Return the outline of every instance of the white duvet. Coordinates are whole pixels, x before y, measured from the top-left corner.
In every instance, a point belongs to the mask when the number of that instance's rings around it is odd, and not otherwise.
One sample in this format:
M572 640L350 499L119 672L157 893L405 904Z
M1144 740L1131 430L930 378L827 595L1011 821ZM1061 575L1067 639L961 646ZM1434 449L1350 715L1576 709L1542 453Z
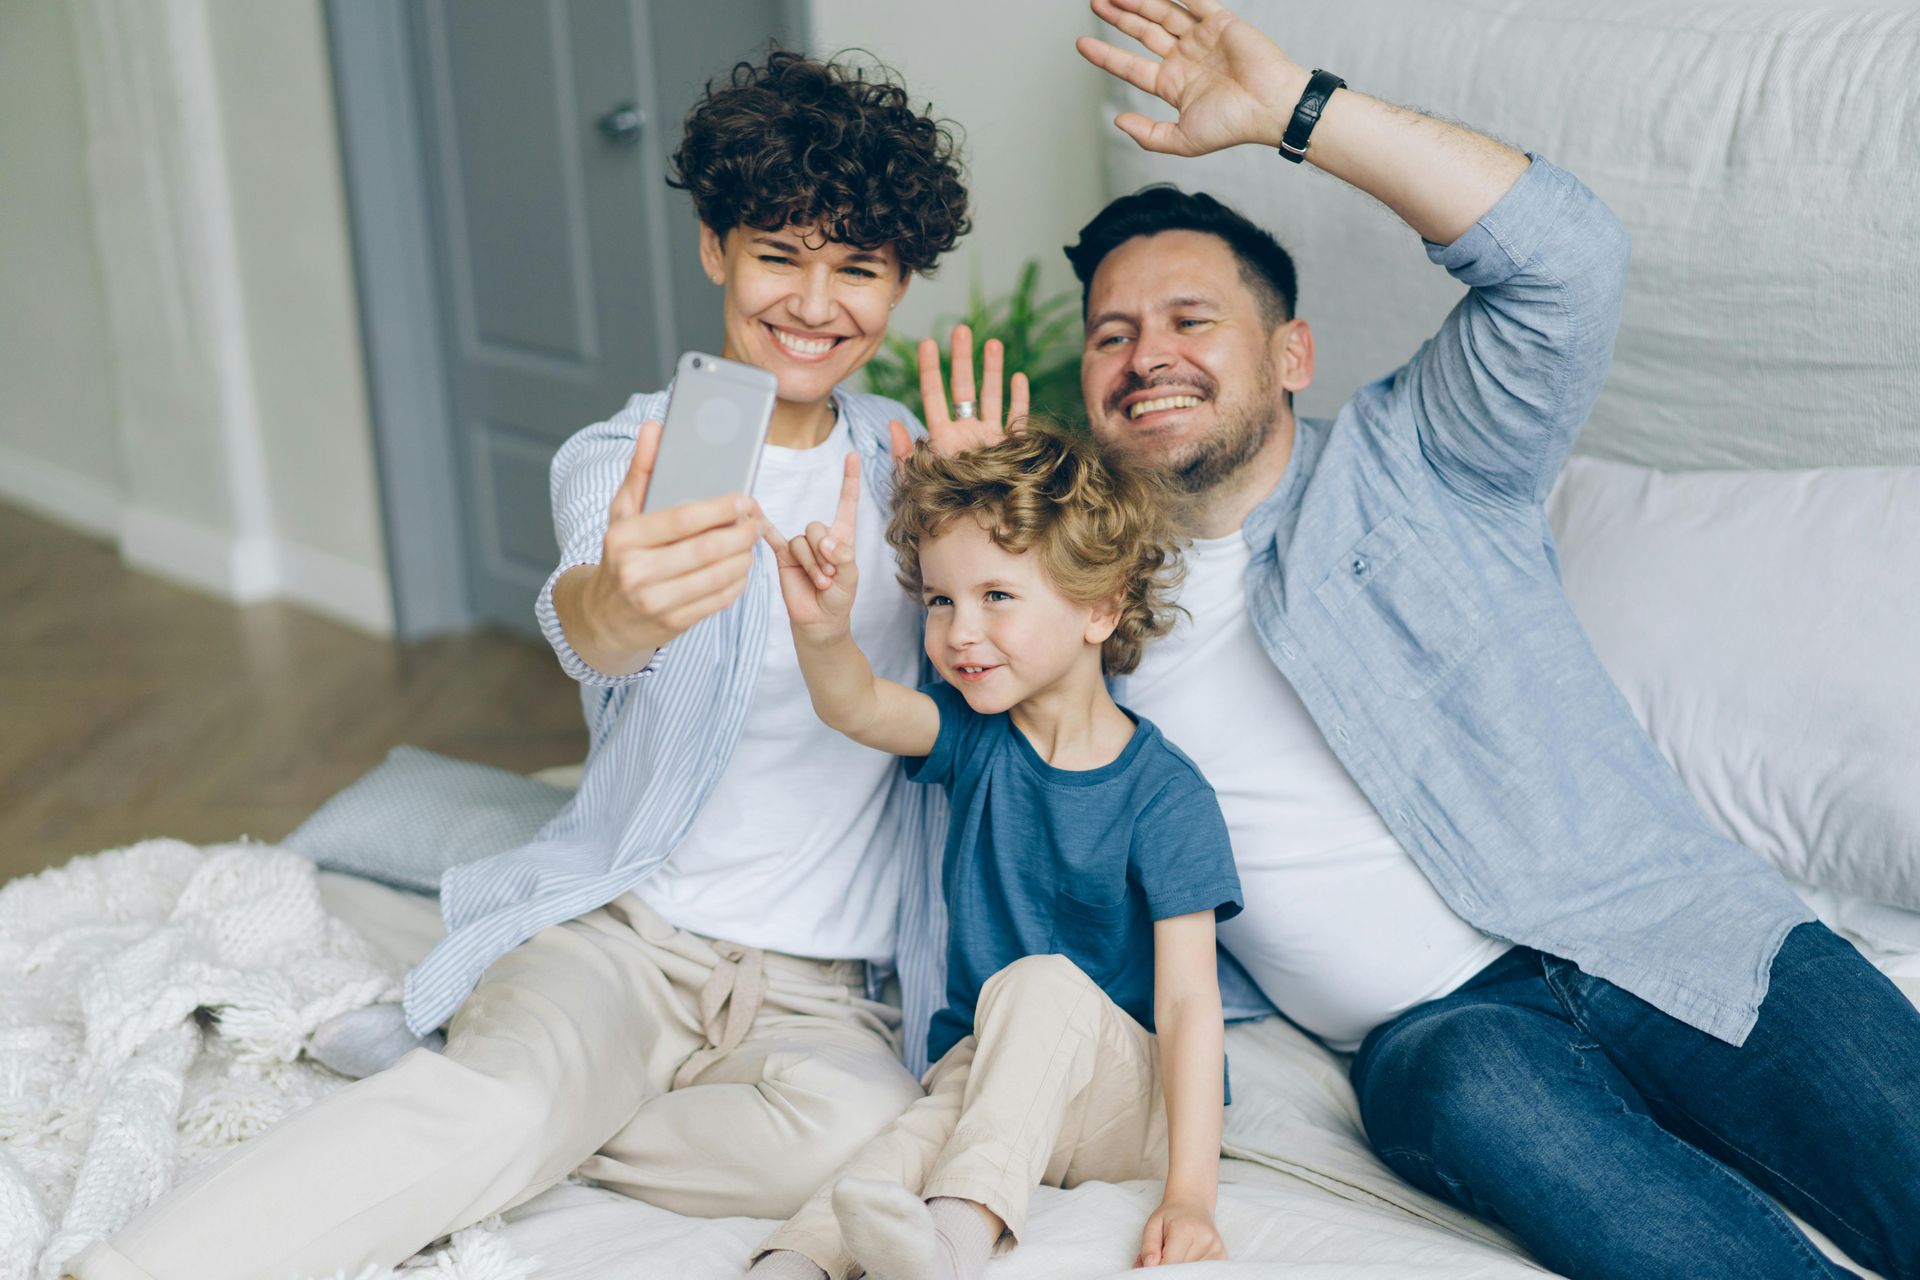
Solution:
M299 1054L300 1041L327 1015L394 994L396 978L438 935L432 901L313 868L295 855L257 844L201 850L173 841L153 841L0 886L0 1280L41 1280L203 1161L344 1082ZM1544 1274L1506 1235L1406 1186L1367 1151L1342 1060L1277 1019L1229 1029L1237 1099L1228 1112L1218 1218L1233 1262L1204 1265L1206 1275L1276 1273L1337 1280L1381 1280L1415 1273L1440 1280ZM566 1184L410 1263L407 1275L455 1280L632 1280L668 1274L680 1280L737 1277L770 1221L688 1219L592 1186ZM994 1280L1088 1280L1127 1272L1159 1187L1138 1182L1038 1192L1027 1243L989 1266ZM1814 894L1815 907L1912 992L1920 974L1920 916ZM193 1012L214 1004L225 1009L217 1023Z

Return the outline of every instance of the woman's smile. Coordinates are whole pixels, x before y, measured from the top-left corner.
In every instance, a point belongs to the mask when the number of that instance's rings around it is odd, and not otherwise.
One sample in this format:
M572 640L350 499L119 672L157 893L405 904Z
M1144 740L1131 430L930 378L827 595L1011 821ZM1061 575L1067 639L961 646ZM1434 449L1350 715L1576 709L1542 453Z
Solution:
M763 320L762 324L771 336L778 351L788 358L808 363L824 361L847 339L847 335L822 334L787 328Z

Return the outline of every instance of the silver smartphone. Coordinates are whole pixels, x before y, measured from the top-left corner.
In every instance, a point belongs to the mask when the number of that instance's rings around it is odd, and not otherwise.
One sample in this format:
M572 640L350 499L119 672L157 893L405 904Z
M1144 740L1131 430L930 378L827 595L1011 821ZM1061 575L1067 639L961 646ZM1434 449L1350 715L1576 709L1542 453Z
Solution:
M777 378L759 367L690 351L680 356L643 509L654 512L686 502L729 494L751 492L777 393Z

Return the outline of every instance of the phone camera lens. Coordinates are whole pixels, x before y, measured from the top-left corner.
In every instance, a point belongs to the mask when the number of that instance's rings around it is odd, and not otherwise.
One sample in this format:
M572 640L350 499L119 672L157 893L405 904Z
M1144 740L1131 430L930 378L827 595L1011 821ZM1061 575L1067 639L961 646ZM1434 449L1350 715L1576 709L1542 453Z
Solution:
M702 366L702 360L696 357L691 362L691 367L695 369L700 369Z

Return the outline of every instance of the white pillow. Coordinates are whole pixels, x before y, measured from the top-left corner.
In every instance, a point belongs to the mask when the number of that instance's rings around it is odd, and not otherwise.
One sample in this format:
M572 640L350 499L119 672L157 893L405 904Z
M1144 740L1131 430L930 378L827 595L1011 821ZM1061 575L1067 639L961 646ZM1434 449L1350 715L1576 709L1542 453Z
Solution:
M1920 910L1920 468L1667 473L1579 457L1569 464L1547 506L1559 543L1566 591L1597 652L1654 740L1711 819L1729 836L1772 860L1793 879Z

